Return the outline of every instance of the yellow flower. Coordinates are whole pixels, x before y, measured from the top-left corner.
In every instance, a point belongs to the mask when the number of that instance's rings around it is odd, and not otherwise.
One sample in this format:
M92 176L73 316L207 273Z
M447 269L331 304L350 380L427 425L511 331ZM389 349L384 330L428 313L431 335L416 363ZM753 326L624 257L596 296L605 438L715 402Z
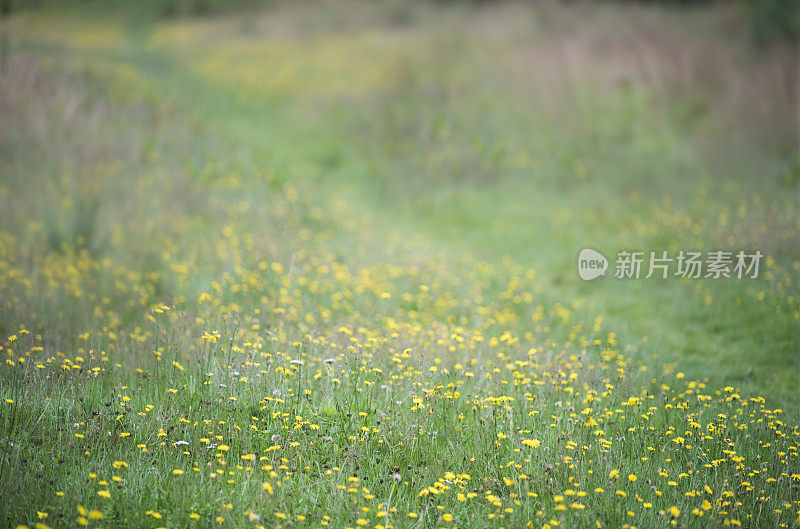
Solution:
M616 469L614 469L610 471L609 476L610 479L615 479L619 477L619 471Z
M449 513L445 513L442 517L445 522L452 522L453 518L453 515Z
M180 475L184 474L184 471L181 469L173 469L172 474L178 476L176 475Z
M102 490L98 491L98 496L102 497L103 498L110 498L110 492L107 490Z
M637 479L636 475L632 474L629 474L628 478L631 482L635 482Z
M523 439L522 444L530 447L535 448L539 446L540 445L540 441L535 439Z

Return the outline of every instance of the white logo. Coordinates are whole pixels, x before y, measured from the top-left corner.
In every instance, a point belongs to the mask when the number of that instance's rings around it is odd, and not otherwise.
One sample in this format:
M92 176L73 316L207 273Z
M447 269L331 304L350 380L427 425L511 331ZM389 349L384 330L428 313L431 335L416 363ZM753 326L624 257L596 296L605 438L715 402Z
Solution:
M600 276L604 276L608 266L608 261L603 255L596 251L588 248L581 250L578 259L578 273L582 280L592 280Z

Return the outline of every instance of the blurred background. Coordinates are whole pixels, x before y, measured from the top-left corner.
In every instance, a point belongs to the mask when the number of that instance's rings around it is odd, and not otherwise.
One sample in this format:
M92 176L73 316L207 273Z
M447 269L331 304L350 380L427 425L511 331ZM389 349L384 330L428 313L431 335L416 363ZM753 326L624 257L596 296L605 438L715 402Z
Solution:
M295 2L234 0L58 1L3 0L0 4L0 200L4 259L25 271L27 283L5 270L2 332L34 312L63 344L91 313L36 287L36 264L56 258L63 268L87 266L98 299L110 298L116 276L101 263L124 263L138 278L137 296L169 303L195 299L215 275L232 268L213 238L232 217L242 236L289 253L344 225L337 250L358 260L392 259L387 247L435 248L459 260L463 255L535 269L541 296L591 320L598 316L636 349L639 361L680 366L689 376L759 392L798 415L798 358L798 1L388 1L342 0ZM575 257L587 246L612 257L620 251L761 251L765 256L758 280L579 280ZM257 213L277 191L289 197L294 220L269 224Z

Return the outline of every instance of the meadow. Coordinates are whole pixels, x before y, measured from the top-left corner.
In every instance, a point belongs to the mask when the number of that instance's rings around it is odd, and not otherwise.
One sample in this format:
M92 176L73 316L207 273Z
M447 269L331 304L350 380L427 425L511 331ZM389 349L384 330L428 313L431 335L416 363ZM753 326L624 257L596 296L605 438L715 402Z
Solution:
M259 4L148 0L140 3L97 2L33 3L0 19L0 476L0 527L182 528L271 527L387 528L796 527L800 522L800 439L798 57L796 42L753 42L740 3L682 7L630 3L406 2L315 1ZM757 278L617 278L579 279L576 257L586 247L612 258L622 251L760 251L764 256Z

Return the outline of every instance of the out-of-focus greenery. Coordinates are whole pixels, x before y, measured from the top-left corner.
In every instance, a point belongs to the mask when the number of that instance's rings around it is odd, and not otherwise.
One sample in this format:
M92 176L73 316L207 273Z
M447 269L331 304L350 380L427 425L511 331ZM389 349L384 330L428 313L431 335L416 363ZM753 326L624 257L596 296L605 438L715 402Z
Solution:
M697 6L725 3L745 6L752 40L759 47L778 40L788 40L795 43L800 35L800 0L628 0L628 3L659 4L691 8ZM79 2L91 5L104 4L137 12L141 16L175 17L188 16L199 16L245 10L252 10L273 7L285 2L285 0L144 0L126 5L117 0L95 0L90 2ZM0 5L0 16L7 16L14 10L37 8L49 2L45 0L1 0ZM436 3L499 4L504 0L417 0L417 3L431 2ZM399 0L394 2L397 15L402 18L406 10L402 7L403 2ZM307 0L308 4L320 3L317 0Z
M796 43L800 37L800 0L763 0L750 2L748 7L750 27L753 39L757 44L762 45L768 44L777 40L788 40Z
M0 525L122 527L589 527L791 527L800 516L798 336L797 49L779 40L759 49L748 40L749 14L737 3L692 6L592 3L340 2L256 4L198 14L192 4L93 2L31 4L0 22L4 59L0 66L0 507ZM613 257L619 250L761 250L765 256L758 279L578 279L575 258L585 246Z

